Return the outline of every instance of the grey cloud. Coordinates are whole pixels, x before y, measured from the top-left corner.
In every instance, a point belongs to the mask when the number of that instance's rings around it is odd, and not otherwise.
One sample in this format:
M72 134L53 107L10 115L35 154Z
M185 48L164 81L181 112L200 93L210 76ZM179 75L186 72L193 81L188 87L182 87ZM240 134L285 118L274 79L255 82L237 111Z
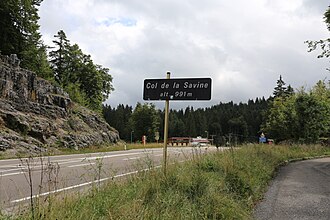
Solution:
M174 102L170 105L175 108L188 106L204 107L232 100L236 102L245 102L249 99L271 95L279 75L283 75L285 81L296 87L306 84L312 84L328 75L325 69L329 63L316 59L316 54L307 54L307 49L303 42L309 39L319 39L328 33L322 21L323 14L327 7L327 1L301 0L299 7L292 11L282 11L272 8L268 0L260 1L245 1L241 0L231 1L190 1L186 0L143 1L134 0L112 1L98 0L90 1L89 11L78 13L72 13L68 10L55 23L56 15L51 8L64 8L67 1L59 0L54 3L47 1L42 3L41 18L42 34L47 35L63 26L68 35L73 37L72 41L84 47L86 53L91 53L96 62L110 68L114 79L115 90L107 102L114 106L120 103L127 104L134 106L136 102L142 102L143 78L165 78L166 71L172 71L172 77L211 77L213 81L213 94L211 102ZM123 28L113 27L116 25L105 25L97 29L92 25L107 18L112 18L118 21L122 18L128 18L135 22L132 26L123 24ZM163 108L163 102L157 102L158 107ZM276 4L283 4L279 0Z
M305 7L311 11L315 12L317 14L323 14L326 10L329 5L330 7L330 4L328 0L316 0L318 1L312 0L303 0L303 3L304 7Z

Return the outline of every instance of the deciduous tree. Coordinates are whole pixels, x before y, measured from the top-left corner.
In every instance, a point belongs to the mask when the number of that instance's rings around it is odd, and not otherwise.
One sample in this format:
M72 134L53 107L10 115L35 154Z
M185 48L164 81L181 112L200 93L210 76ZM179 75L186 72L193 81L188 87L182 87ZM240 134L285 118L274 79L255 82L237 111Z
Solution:
M154 105L145 103L144 104L138 103L137 104L132 114L130 122L131 126L134 131L134 136L140 138L144 135L146 135L148 140L150 141L154 141L154 138L155 132L159 131L159 119L157 111Z
M329 58L330 56L330 38L326 38L328 39L324 39L313 41L309 40L304 42L308 44L308 52L311 52L320 48L321 52L317 57L320 58ZM327 27L327 28L330 32L330 5L324 14L324 22L326 23Z

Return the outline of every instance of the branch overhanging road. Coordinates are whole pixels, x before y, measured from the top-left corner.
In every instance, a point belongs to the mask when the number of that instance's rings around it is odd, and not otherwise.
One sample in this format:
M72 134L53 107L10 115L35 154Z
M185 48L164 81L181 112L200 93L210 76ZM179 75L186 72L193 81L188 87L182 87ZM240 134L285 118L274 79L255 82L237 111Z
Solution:
M292 163L280 169L278 174L271 184L267 192L263 201L257 205L254 215L255 219L266 220L284 220L288 219L321 220L330 220L330 158L319 158L321 159L316 159L297 162Z
M61 156L37 157L30 160L28 158L5 160L0 160L0 208L11 208L23 202L28 202L31 197L31 188L33 198L75 189L79 189L112 179L134 174L141 171L145 171L151 168L157 168L161 166L163 155L163 148L155 148L153 149L142 149L101 153L65 155ZM212 151L216 151L216 147L203 147L199 148L183 147L168 147L168 154L170 161L181 161L189 159L192 154L201 154ZM30 182L30 175L32 184Z

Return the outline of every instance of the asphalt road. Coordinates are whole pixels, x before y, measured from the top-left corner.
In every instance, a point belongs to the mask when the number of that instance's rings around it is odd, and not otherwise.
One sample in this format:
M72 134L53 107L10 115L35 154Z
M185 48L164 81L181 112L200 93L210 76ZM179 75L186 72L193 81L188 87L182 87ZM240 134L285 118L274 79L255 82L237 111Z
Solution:
M265 220L273 219L283 220L287 219L312 220L330 220L330 158L309 160L292 163L280 169L278 174L272 183L266 194L264 199L261 203L257 205L254 215L256 219Z
M133 174L141 171L160 167L163 157L163 148L156 148L154 149L144 149L87 154L80 154L28 159L29 158L6 160L0 160L0 208L8 210L15 207L28 202L31 197L46 196L50 194L78 190L113 179ZM207 148L203 147L199 148L183 147L168 147L169 164L174 161L183 161L188 159L194 154L201 154L216 150L215 146Z

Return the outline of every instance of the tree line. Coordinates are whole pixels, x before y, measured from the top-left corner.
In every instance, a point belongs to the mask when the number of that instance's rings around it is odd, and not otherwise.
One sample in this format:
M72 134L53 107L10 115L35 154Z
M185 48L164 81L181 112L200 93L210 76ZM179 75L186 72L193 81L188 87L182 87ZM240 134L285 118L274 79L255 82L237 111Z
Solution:
M169 137L196 137L198 136L207 137L213 140L215 144L222 145L228 142L236 143L251 142L257 142L261 133L266 134L266 137L274 139L276 142L285 141L308 143L315 143L319 141L330 137L330 81L320 80L313 88L308 91L303 88L297 89L296 93L291 86L287 86L280 75L272 96L267 99L263 98L257 98L246 103L242 103L236 104L232 102L224 103L220 103L211 107L194 109L193 107L177 110L170 110L169 117ZM103 114L107 122L118 130L122 139L126 141L140 141L142 136L146 135L149 141L155 141L155 136L156 132L160 132L160 137L163 137L164 114L163 110L156 109L154 104L150 103L138 104L134 107L121 104L116 107L112 107L109 105L103 105Z
M330 135L330 81L326 82L326 80L320 80L308 91L303 87L294 92L287 92L283 91L279 93L270 100L269 101L269 107L265 114L266 116L264 121L261 126L261 128L264 132L278 141L282 141L286 140L303 143L315 143L321 141L321 139L329 139Z
M257 139L257 135L260 129L260 125L262 121L262 113L267 107L267 101L263 98L254 100L249 100L248 104L234 104L233 102L225 103L221 103L218 105L207 108L194 109L192 106L185 109L175 110L170 110L169 115L169 137L195 137L199 136L206 137L220 137L231 133L235 135L239 135L241 139ZM149 103L137 103L136 107L119 105L115 109L108 105L103 106L103 113L106 120L112 126L118 129L122 139L129 141L133 138L133 141L140 140L143 135L147 135L149 141L155 141L155 133L159 132L161 137L163 136L164 114L164 110L157 110L153 104Z
M105 101L113 89L112 82L112 77L109 73L109 69L94 63L90 55L84 54L77 44L71 44L64 31L60 29L54 37L54 41L55 47L50 47L44 44L41 39L42 35L40 34L38 22L40 18L38 14L38 8L43 0L7 0L5 1L0 1L0 53L4 55L16 54L21 61L21 67L34 71L38 76L49 80L65 89L69 94L71 99L76 102L91 109L102 112L102 102Z
M63 30L59 30L54 36L54 47L46 46L41 39L38 10L42 0L8 0L0 2L0 52L4 55L17 54L22 67L34 71L38 76L49 80L65 89L73 101L97 111L102 111L106 120L120 132L122 138L127 141L140 139L142 135L147 135L150 141L154 140L156 131L163 137L163 121L164 111L156 109L153 104L144 104L138 103L135 107L124 105L113 107L108 105L102 106L102 102L106 99L113 89L111 76L108 69L94 63L90 55L84 54L77 44L72 44ZM330 127L330 118L329 81L321 80L309 90L301 88L294 91L290 85L286 87L281 75L272 96L267 99L261 98L238 104L231 102L218 104L211 107L195 109L191 106L184 109L170 111L170 119L169 136L193 136L214 137L215 143L220 144L233 140L237 142L249 142L256 141L261 132L265 133L268 137L281 141L288 140L312 143L317 141L321 138L329 138ZM330 38L314 41L306 41L309 52L320 49L321 53L318 58L328 58L330 54ZM330 32L330 6L324 14L324 20Z
M279 142L284 141L307 143L313 143L318 142L323 139L329 142L330 136L330 80L321 80L308 91L303 87L295 91L289 84L287 87L281 75L274 90L273 95L266 100L263 98L258 98L254 100L250 100L246 103L233 104L233 102L223 103L207 108L203 108L195 109L189 106L184 110L171 110L170 115L169 136L186 136L190 137L201 136L214 138L214 142L219 145L235 140L235 142L253 142L258 140L258 136L262 133L266 134L268 138L272 138ZM156 110L153 104L144 104L138 103L136 107L120 105L115 108L108 105L103 106L103 114L108 123L118 129L121 135L124 140L139 140L142 135L147 135L150 141L154 140L155 133L158 132L163 136L163 121L164 111ZM330 38L313 41L306 41L309 53L320 48L321 52L317 58L330 58ZM324 20L330 32L330 5L324 14Z

